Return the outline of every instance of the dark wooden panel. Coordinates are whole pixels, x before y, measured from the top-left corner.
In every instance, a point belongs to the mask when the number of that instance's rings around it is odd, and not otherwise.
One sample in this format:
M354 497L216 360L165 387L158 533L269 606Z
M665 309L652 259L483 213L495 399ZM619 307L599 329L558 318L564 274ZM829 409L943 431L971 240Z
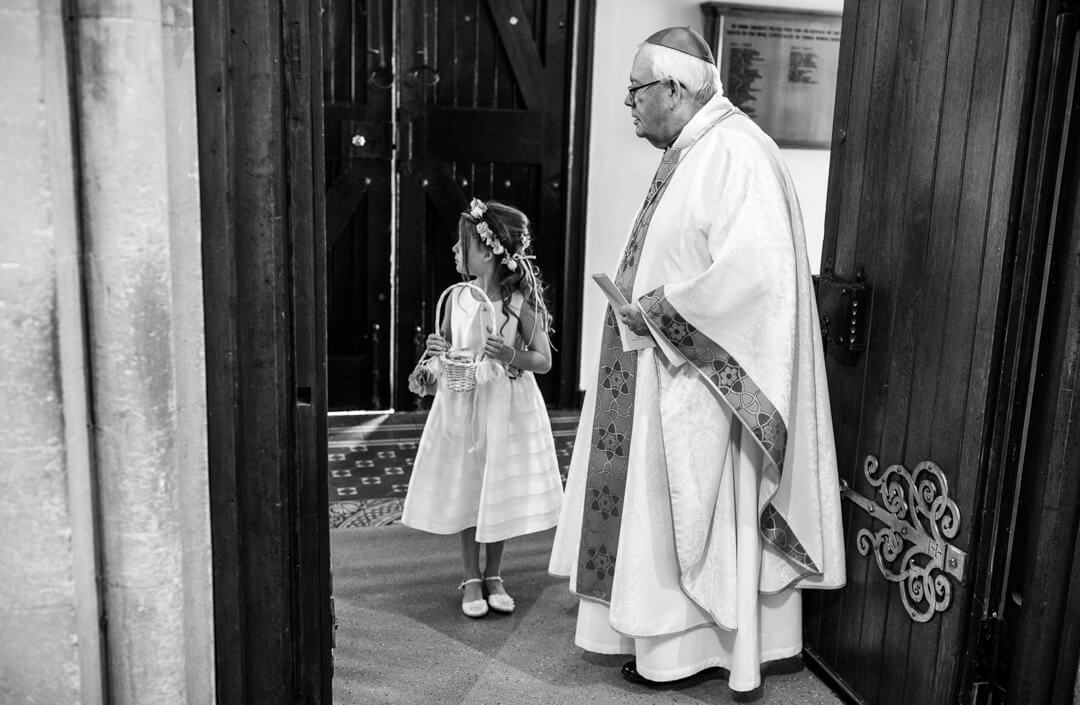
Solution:
M457 216L472 196L487 200L496 196L523 210L534 224L537 261L557 287L551 287L549 301L555 311L580 305L580 282L563 276L568 238L566 228L571 199L580 197L583 180L572 181L573 193L567 189L572 124L581 128L584 103L577 103L574 115L568 113L571 79L582 70L572 64L571 34L577 5L568 0L495 2L488 0L410 0L400 3L400 54L406 64L425 56L437 61L438 83L432 88L408 77L401 83L401 119L408 124L402 157L401 242L409 242L416 254L411 262L401 262L399 314L398 347L404 351L417 326L431 326L426 310L442 287L456 279L448 249L454 240ZM576 361L556 356L552 372L539 380L548 403L572 403L576 394L560 398L565 376L575 375ZM559 321L554 346L576 351L575 336ZM398 384L397 405L413 405L404 385ZM405 231L406 227L430 228L423 234ZM407 373L409 369L399 366L395 375ZM579 291L570 298L565 290Z
M570 148L565 172L566 216L562 230L566 238L562 249L561 278L562 306L553 309L562 332L560 338L561 346L557 358L558 366L552 372L559 381L559 403L566 407L580 408L577 373L581 348L582 301L584 288L585 225L586 201L585 177L588 172L588 145L590 141L590 126L587 120L576 120L575 111L580 111L588 104L591 93L592 59L592 44L595 31L596 0L578 0L562 14L554 17L555 24L570 22L574 28L574 41L572 47L571 83L572 109L567 111Z
M333 618L331 613L329 527L326 511L328 500L327 411L327 331L324 137L323 133L321 27L319 5L305 0L285 0L283 18L287 75L285 96L287 164L287 201L292 327L290 341L292 349L291 386L293 441L290 484L284 488L290 520L289 537L293 588L290 601L291 629L296 636L295 671L296 689L313 705L331 703Z
M1003 199L1013 192L1016 166L1012 155L1018 138L1019 103L1007 98L1027 65L1030 45L1024 46L1023 61L1010 80L1008 44L1014 40L1010 30L1014 0L982 2L971 99L971 112L966 131L967 146L957 225L955 270L949 296L949 310L942 336L951 349L940 371L941 388L935 410L935 442L949 449L938 454L956 468L949 480L962 516L967 518L954 542L972 551L981 542L978 519L987 470L985 460L989 438L989 422L997 402L989 371L1001 335L997 322L1005 300L1001 295L1006 264L1003 254L1014 214L1000 206L994 218L994 191ZM930 696L939 700L958 692L957 677L972 592L966 587L954 594L955 615L940 622L937 670ZM959 379L967 383L948 394L945 383L960 384Z
M539 46L532 26L520 0L486 0L493 19L493 25L500 39L500 46L507 57L513 72L516 84L524 99L525 107L531 109L539 109L550 96L546 95L547 71L541 60Z
M847 592L848 591L805 591L806 604L804 628L806 648L813 660L823 659L831 664L848 661L852 656L845 655L842 660L838 653L840 642L835 625L839 623ZM849 146L847 127L855 108L850 99L853 83L857 81L854 48L858 41L841 42L838 69L832 145L830 155L830 173L851 174L845 166L850 163L846 157L849 150L857 146L854 140ZM850 375L829 381L834 426L850 428L850 405L840 405L838 400L851 398L861 381L861 375ZM837 250L837 215L840 209L838 205L827 210L820 270L824 272L832 271L836 264L833 253ZM869 3L856 3L842 18L842 36L855 37L861 22L865 23L865 10L876 11L876 6ZM839 203L847 189L838 189L838 179L830 180L828 203ZM841 477L847 477L850 464L843 460L854 455L837 446ZM842 510L844 527L850 526L852 509L848 503ZM849 585L853 580L855 570L849 557L847 570ZM706 36L717 36L714 30L709 29ZM851 434L844 434L836 439L848 438Z
M844 12L840 55L849 57L844 65L850 73L848 80L837 84L850 86L845 94L839 92L835 112L839 137L833 149L840 167L831 170L827 214L827 238L833 242L830 249L823 248L823 266L847 278L855 279L861 263L856 253L861 190L866 179L864 173L870 160L866 155L872 147L868 138L868 114L873 96L871 89L875 55L864 47L873 47L876 41L881 2L859 2ZM860 365L841 374L830 372L829 383L840 473L853 487L857 487L862 458L860 454L858 428L863 411L862 387L875 388L882 382L866 382L867 375L878 368L870 363L880 351L888 349L887 339L871 340ZM863 589L873 577L868 564L849 551L847 558L848 587L839 596L841 602L822 627L821 638L828 650L821 654L832 663L849 665L838 672L840 678L853 681L859 670L859 641L863 620ZM850 537L865 519L849 505L844 508L845 529ZM875 284L870 305L871 321L881 314L884 298L880 298ZM884 333L872 327L871 335L880 337Z
M230 52L235 99L231 105L231 119L245 128L232 149L232 211L237 214L236 259L239 265L235 271L237 298L234 321L240 362L239 395L241 402L239 455L233 468L238 474L236 505L239 516L239 536L243 571L241 601L233 607L244 625L245 638L249 639L243 664L245 700L272 701L296 687L294 667L296 643L287 597L296 589L288 559L289 545L282 540L290 531L283 511L266 511L270 507L288 508L290 501L284 493L286 462L291 468L290 377L286 366L290 356L287 269L287 213L285 205L285 137L282 130L283 90L280 73L266 71L266 67L283 56L280 8L275 2L265 12L233 13L230 23L230 44L247 50ZM261 544L247 540L263 536Z
M329 379L330 407L336 409L386 408L390 406L390 358L393 303L391 293L393 239L390 229L392 204L391 161L394 140L392 116L393 3L389 0L326 0L326 10L322 15L322 35L332 38L323 54L323 76L333 76L333 81L324 85L325 125L326 222L328 239Z
M887 446L889 428L902 422L906 408L906 390L910 384L911 327L905 324L900 269L908 242L900 231L898 213L885 211L907 172L898 166L903 162L905 119L912 67L903 57L899 40L902 16L910 23L910 16L902 12L909 3L881 2L879 6L870 85L871 96L866 115L866 153L869 158L864 167L856 237L856 267L862 266L873 289L870 342L866 356L865 397L861 403L861 417L850 467L856 468L851 487L865 495L874 495L861 470L861 460L872 452L886 464L901 461L901 449ZM859 634L849 644L855 648L855 670L848 679L872 703L891 704L898 695L894 675L907 654L887 643L890 632L896 629L894 606L895 586L882 580L873 561L862 558L865 582L862 604L854 603L861 615ZM849 533L861 528L874 529L873 521L862 512L852 512Z
M317 104L312 103L310 82L319 85L318 32L310 31L311 10L304 4L268 3L257 7L227 0L199 0L195 8L196 76L200 134L200 175L207 358L208 447L210 466L211 524L214 559L215 656L218 702L227 705L256 702L329 702L329 590L325 503L325 425L322 400L318 242L323 236L316 213L321 185ZM312 313L297 341L296 305ZM297 271L306 274L303 292L294 288Z
M1034 133L1045 147L1035 168L1039 186L1032 190L1032 239L1041 244L1045 231L1046 281L1032 291L1045 301L1034 333L1040 340L1029 410L1031 434L1021 464L1020 499L1010 571L1000 602L1011 626L1004 634L1002 649L1008 671L1008 703L1041 702L1063 705L1073 702L1073 686L1080 647L1077 561L1080 494L1080 449L1077 430L1080 425L1080 407L1075 400L1080 359L1080 204L1080 119L1080 98L1075 90L1080 86L1080 15L1071 12L1049 17L1043 76L1045 80L1045 105Z
M542 163L551 151L546 132L547 119L543 113L533 111L447 108L434 108L424 112L414 129L417 141L414 145L414 157L439 161L457 161L519 163ZM489 174L485 184L483 179L477 185L490 192L492 181Z
M215 686L217 702L233 705L243 702L247 639L237 609L242 602L243 580L239 535L239 516L235 504L238 493L238 479L234 468L239 456L240 433L239 366L237 332L232 311L236 304L236 227L230 215L231 172L229 135L230 115L227 102L219 96L231 89L227 65L229 14L228 4L217 0L198 0L194 6L197 99L199 130L200 197L204 294L207 302L214 301L221 305L205 307L208 465L212 470L209 482L213 561L214 603Z
M914 132L907 137L912 148L906 202L890 205L904 213L904 232L916 240L908 244L900 280L909 283L903 306L904 329L912 336L903 423L895 424L887 446L903 450L897 457L910 464L932 458L947 467L951 481L957 466L937 454L933 444L941 437L935 431L934 405L937 395L924 389L939 369L950 348L944 317L952 307L935 303L948 299L948 287L953 278L955 243L953 229L957 204L949 188L959 178L954 169L960 158L949 149L962 149L963 140L942 130L951 115L958 123L966 114L967 102L964 97L973 53L951 48L949 39L954 28L974 19L964 16L965 7L931 2L925 8L925 45L917 79L917 96L913 120L917 131L925 133L923 140L913 140ZM890 615L899 628L893 631L895 648L906 650L899 698L928 698L933 679L919 674L933 674L940 655L937 647L941 618L921 626L910 621L894 590ZM969 352L956 347L953 351L965 355Z
M985 493L990 422L999 389L989 373L997 358L1009 261L1003 256L1017 210L1015 165L1024 110L1019 97L1032 50L1026 34L1013 34L1014 1L906 0L849 4L844 21L824 264L850 279L862 267L873 292L869 348L855 367L844 367L829 356L830 385L841 474L860 494L875 494L860 472L863 457L876 454L884 465L934 460L944 468L962 515L961 532L953 542L966 551L978 545L978 519ZM880 527L864 513L845 509L849 582L842 595L812 599L806 644L853 690L874 705L956 701L971 599L967 586L953 585L952 608L925 624L913 623L903 606L897 585L884 580L872 558L859 555L852 540L859 529Z
M1042 320L1040 304L1046 290L1045 265L1056 231L1057 208L1054 204L1061 193L1063 144L1069 122L1072 60L1078 22L1075 14L1058 15L1058 7L1050 2L1045 17L1035 22L1036 11L1020 2L1014 8L1010 37L1010 54L1023 51L1030 41L1041 45L1039 62L1034 62L1022 80L1011 81L1004 100L1032 107L1032 118L999 128L1002 132L1018 131L1024 139L1015 150L1000 150L998 161L1016 160L1025 165L1020 225L1006 244L1004 259L1015 262L1010 278L1008 310L1004 313L1004 344L990 367L1004 392L992 418L993 434L986 462L988 469L981 519L984 528L977 558L980 569L975 577L972 624L969 630L965 687L985 697L1003 698L1008 682L1008 664L1017 663L1016 673L1047 673L1042 666L1020 662L1037 652L1020 646L1015 660L1011 656L1019 629L1037 623L1022 612L1023 584L1033 575L1046 574L1024 565L1017 547L1025 545L1025 528L1040 521L1026 504L1001 503L997 498L1014 496L1024 487L1030 487L1029 476L1038 481L1040 464L1022 460L1030 404L1031 367ZM996 187L994 211L1000 210L1001 189ZM1012 693L1012 702L1023 702ZM1023 684L1015 692L1025 693Z
M1061 218L1055 225L1052 242L1055 252L1050 268L1045 310L1044 343L1040 350L1031 423L1030 451L1025 459L1025 477L1021 500L1029 516L1018 539L1014 590L1022 599L1022 613L1010 676L1009 703L1038 702L1059 705L1071 704L1080 637L1077 633L1078 615L1076 565L1070 561L1077 550L1080 515L1080 404L1076 403L1080 375L1080 265L1080 170L1076 169L1080 152L1080 135L1073 135L1067 153Z

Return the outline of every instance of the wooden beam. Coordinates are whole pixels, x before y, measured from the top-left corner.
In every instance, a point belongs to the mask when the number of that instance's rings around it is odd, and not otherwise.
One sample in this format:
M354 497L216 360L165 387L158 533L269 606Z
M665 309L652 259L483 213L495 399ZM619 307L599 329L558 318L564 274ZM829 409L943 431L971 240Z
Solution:
M494 23L508 57L527 108L534 110L543 109L545 95L544 84L548 80L546 70L541 59L537 44L533 37L532 29L520 0L487 0L487 4L494 19Z

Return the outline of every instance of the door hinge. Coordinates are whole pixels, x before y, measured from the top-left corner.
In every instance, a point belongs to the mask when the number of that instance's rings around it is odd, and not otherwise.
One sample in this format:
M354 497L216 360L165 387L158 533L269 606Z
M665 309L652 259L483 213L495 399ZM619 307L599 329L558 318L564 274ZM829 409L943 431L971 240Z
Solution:
M871 486L877 488L882 504L860 494L845 481L841 483L841 495L861 508L884 526L859 529L855 545L864 557L872 552L883 577L897 584L904 607L913 621L926 622L952 605L953 584L962 585L965 577L966 553L949 542L958 534L961 519L958 505L949 496L948 482L942 469L931 461L922 461L911 471L897 463L879 473L879 462L876 456L868 455L864 462L864 475Z

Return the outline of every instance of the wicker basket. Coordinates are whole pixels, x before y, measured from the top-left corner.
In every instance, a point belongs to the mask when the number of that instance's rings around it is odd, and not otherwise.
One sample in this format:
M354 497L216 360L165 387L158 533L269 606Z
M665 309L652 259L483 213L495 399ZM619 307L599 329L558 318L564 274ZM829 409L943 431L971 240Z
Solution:
M439 356L442 368L442 377L451 391L464 392L474 390L477 384L476 372L484 360L484 352L482 348L473 361L467 362L451 359L445 352ZM473 284L465 282L460 282L449 287L440 295L435 312L435 331L442 331L442 314L444 301L450 292L459 288L469 288L479 293L481 300L491 314L491 324L489 328L489 333L494 330L496 315L494 307L490 299L481 288Z

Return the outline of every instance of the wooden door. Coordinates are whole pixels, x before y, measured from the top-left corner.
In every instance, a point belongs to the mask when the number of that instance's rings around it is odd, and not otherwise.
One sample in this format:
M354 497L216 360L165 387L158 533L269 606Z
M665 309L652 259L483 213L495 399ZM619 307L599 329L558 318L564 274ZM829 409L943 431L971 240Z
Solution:
M328 302L329 402L331 409L378 409L390 407L393 300L392 280L393 134L394 53L393 10L392 0L325 0L323 18L323 84L325 120L326 214L328 245Z
M570 115L570 94L580 89L589 61L572 64L575 22L588 24L593 3L567 0L374 0L359 3L329 0L324 18L327 121L327 228L330 247L329 298L331 407L412 409L418 401L407 390L406 380L434 323L434 304L443 288L458 280L450 250L456 239L457 218L471 197L503 200L524 210L533 222L538 261L549 283L549 306L558 314L554 368L539 380L548 402L574 401L581 278L581 159L572 160L571 141L583 147L582 110Z
M502 200L523 210L533 222L538 263L550 282L561 282L567 243L565 189L569 132L568 108L573 5L569 0L407 0L401 3L400 84L400 117L403 124L399 248L406 255L399 261L401 320L398 343L404 352L419 332L433 328L433 306L443 288L458 280L450 250L456 239L457 219L471 197ZM548 401L556 401L560 375L576 370L576 360L557 355L551 373L538 379ZM561 311L564 293L558 285L549 288L551 310ZM565 331L566 322L560 320L559 334ZM557 334L555 347L565 347Z
M1023 425L1033 340L1024 334L1037 316L1041 228L1030 204L1047 172L1036 157L1047 145L1031 127L1045 96L1039 57L1050 37L1044 30L1046 5L1018 0L868 0L848 4L844 17L822 270L849 281L864 277L870 291L867 347L853 359L831 341L827 361L841 478L847 485L844 502L848 587L832 593L807 592L806 650L809 660L856 702L881 704L994 702L986 688L1003 615L996 609L1015 507L1010 492Z

